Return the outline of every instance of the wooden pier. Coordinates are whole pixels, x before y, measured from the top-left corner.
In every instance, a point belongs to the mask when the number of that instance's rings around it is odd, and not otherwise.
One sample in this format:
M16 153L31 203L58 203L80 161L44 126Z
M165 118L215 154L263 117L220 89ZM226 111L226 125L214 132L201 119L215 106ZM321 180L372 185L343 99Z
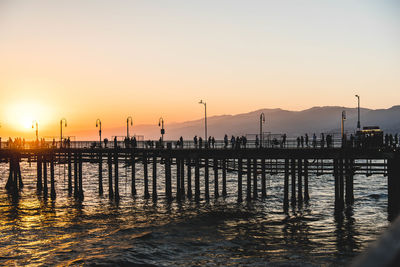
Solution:
M119 200L119 163L124 163L131 168L131 192L134 197L137 193L136 176L137 164L143 164L143 185L144 198L150 198L154 201L158 200L157 184L161 179L156 175L160 165L164 165L164 174L165 195L168 201L180 201L186 198L196 200L225 197L229 194L227 186L227 172L234 173L237 177L237 199L240 203L244 199L249 201L259 198L263 199L268 198L267 175L279 175L282 179L283 208L287 210L290 205L299 205L312 199L309 193L309 175L334 175L334 185L335 207L340 210L354 202L354 175L382 175L388 178L388 214L393 217L400 211L400 151L395 149L323 148L202 148L172 148L170 144L165 148L51 148L29 149L0 149L0 161L9 163L9 172L6 187L11 194L16 195L23 186L23 180L20 162L24 160L37 163L37 191L47 197L49 193L52 199L56 199L56 184L54 165L65 164L68 174L68 194L78 199L84 199L83 176L82 163L98 164L98 193L103 195L103 164L108 170L108 195L110 199ZM214 177L214 184L210 186L210 174ZM172 166L176 167L172 174ZM204 175L200 175L201 168ZM149 182L149 170L151 178ZM48 171L50 176L48 181Z

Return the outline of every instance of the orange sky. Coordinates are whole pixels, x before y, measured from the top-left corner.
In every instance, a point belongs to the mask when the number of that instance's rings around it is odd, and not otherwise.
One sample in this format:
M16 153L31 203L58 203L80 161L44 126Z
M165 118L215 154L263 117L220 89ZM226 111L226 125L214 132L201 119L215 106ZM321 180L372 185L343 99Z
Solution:
M66 134L95 128L95 120L100 117L104 128L125 126L127 116L132 116L135 124L156 124L161 115L169 123L201 118L205 109L197 103L201 98L207 101L209 115L234 114L265 108L279 108L296 110L325 105L356 106L355 92L362 96L362 106L372 108L386 108L399 103L400 69L399 33L400 29L400 5L395 1L369 1L362 4L351 1L336 1L329 3L308 0L301 5L294 5L289 1L234 2L230 1L203 1L196 3L184 1L172 1L167 5L162 2L143 1L84 1L1 1L0 9L0 137L21 136L33 138L32 120L38 120L41 135L59 136L59 119L65 117L69 121Z

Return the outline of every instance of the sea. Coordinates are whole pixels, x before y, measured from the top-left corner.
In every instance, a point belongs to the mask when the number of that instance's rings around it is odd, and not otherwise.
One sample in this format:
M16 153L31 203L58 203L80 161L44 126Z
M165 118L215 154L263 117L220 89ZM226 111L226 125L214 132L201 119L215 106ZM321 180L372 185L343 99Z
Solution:
M165 197L164 168L159 165L157 182L158 196L157 201L144 198L143 181L143 170L139 163L136 168L136 178L137 196L131 196L131 168L123 163L119 163L119 176L120 198L118 202L108 199L108 169L103 167L104 194L100 197L98 189L98 164L83 163L83 179L84 199L80 201L68 195L67 167L61 164L55 166L57 196L55 201L36 193L36 163L21 162L24 187L17 198L8 194L5 187L8 176L8 164L0 162L0 266L50 266L54 265L85 266L342 266L348 264L382 234L389 225L387 210L387 177L373 175L369 176L359 175L354 176L354 204L339 212L334 210L334 179L332 175L309 176L310 201L301 205L291 206L286 213L283 208L283 175L267 175L267 198L237 203L237 172L227 172L227 197L214 198L213 175L210 171L210 201L204 198L204 173L201 169L201 201L188 200L168 202ZM149 186L152 193L151 174L149 170ZM174 182L176 170L172 168ZM245 193L246 186L244 181L243 188Z

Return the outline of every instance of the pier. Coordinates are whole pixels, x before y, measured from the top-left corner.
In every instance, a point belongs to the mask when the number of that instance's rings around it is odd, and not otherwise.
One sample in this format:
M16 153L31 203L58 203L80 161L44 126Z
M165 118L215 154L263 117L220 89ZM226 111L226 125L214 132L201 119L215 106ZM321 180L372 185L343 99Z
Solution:
M354 202L354 188L353 183L355 175L379 175L387 177L388 189L388 216L394 218L400 210L400 150L392 148L349 148L333 147L329 148L265 147L255 147L250 145L245 148L233 148L220 146L212 148L201 148L189 143L185 146L172 148L172 142L165 142L166 146L150 147L124 147L122 143L112 147L82 147L77 143L68 148L61 147L45 148L0 148L0 161L9 165L9 172L5 186L12 195L17 196L19 191L24 186L23 172L20 162L25 161L36 164L37 174L36 190L45 197L56 198L57 177L54 171L54 165L64 165L67 172L69 195L79 200L84 200L85 190L83 180L85 176L82 167L83 163L98 164L98 194L103 195L106 190L110 199L119 201L119 162L130 168L131 196L137 196L137 180L143 178L143 198L155 200L159 199L158 183L164 184L165 196L168 201L181 201L185 199L197 201L223 197L234 193L227 190L227 173L233 173L237 180L237 198L239 202L268 198L267 178L278 174L282 179L283 210L287 210L291 206L316 201L309 192L312 185L309 181L309 176L331 175L334 179L334 204L336 209L340 210ZM108 169L108 190L103 188L103 168ZM136 170L139 164L143 167L143 177L137 177ZM157 177L159 167L164 171L163 177Z

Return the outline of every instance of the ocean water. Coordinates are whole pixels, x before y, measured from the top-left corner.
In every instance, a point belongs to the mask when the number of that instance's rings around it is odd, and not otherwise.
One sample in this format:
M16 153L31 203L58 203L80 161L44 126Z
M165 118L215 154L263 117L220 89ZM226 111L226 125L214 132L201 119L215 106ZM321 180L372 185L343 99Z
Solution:
M108 171L103 166L104 196L98 196L98 165L83 163L83 175L84 201L78 201L67 195L67 168L63 165L55 165L57 200L48 199L36 194L36 164L21 163L24 186L18 199L12 198L4 188L8 175L8 164L0 163L0 265L113 265L126 266L130 265L155 266L300 266L343 266L361 252L388 227L387 212L387 177L355 175L354 180L355 204L339 213L334 213L334 181L332 175L309 176L310 202L290 208L286 214L283 210L283 177L279 175L267 175L267 199L237 203L237 174L228 172L227 181L228 197L213 199L213 173L210 172L210 202L203 199L197 203L189 200L166 202L164 195L164 170L161 164L158 168L158 202L143 199L143 171L138 163L136 170L137 196L132 197L130 185L131 169L120 162L120 202L110 201L108 197ZM204 196L203 172L201 173L202 198ZM151 192L151 172L149 168L149 183ZM246 192L245 180L242 188ZM174 167L172 171L174 181L175 173Z

